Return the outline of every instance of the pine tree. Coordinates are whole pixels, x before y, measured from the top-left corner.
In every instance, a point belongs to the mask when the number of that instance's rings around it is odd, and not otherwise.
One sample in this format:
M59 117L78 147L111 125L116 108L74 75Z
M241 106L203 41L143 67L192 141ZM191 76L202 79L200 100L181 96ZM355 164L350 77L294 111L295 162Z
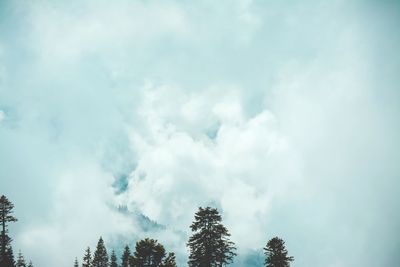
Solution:
M165 256L165 250L163 246L155 240L147 238L136 243L136 251L135 251L132 259L133 267L156 267L161 265L162 260Z
M136 243L135 251L130 261L130 266L133 267L176 267L175 258L174 253L169 253L167 257L166 256L165 247L156 240L147 238Z
M28 267L33 267L32 261L29 261Z
M218 213L217 209L208 207L204 208L200 207L198 211L195 215L195 220L190 227L193 233L188 242L188 246L190 251L189 259L188 263L190 267L218 267L226 265L233 262L233 258L237 255L234 251L236 250L235 245L232 241L229 240L230 234L224 225L222 225L222 219L220 214Z
M8 200L6 196L2 195L0 198L0 219L1 227L0 250L0 266L12 267L14 262L14 258L9 258L10 254L10 250L12 253L11 243L12 239L8 235L8 223L12 222L16 222L18 220L13 216L12 216L14 205Z
M108 267L108 257L106 249L102 237L100 237L100 238L97 245L96 250L94 253L92 265L92 267Z
M4 267L15 267L16 265L16 263L14 257L13 250L11 246L9 246L6 251L6 259ZM0 266L4 266L2 265L0 264Z
M117 258L114 250L112 250L112 253L110 259L110 267L118 267L117 260Z
M76 258L75 257L74 266L75 267L79 267L78 259Z
M270 240L269 241L264 249L266 258L265 261L265 265L268 267L288 267L290 266L290 262L294 261L294 258L292 257L287 256L288 253L285 247L285 242L281 239L277 237L275 237Z
M86 251L85 249L85 254L83 258L82 265L82 267L91 267L92 260L91 255L90 247L87 247Z
M173 253L169 253L167 257L165 259L161 265L163 267L177 267L176 262L175 254Z
M16 262L16 267L26 267L26 263L23 255L21 252L22 251L19 251L18 255L17 264Z
M126 244L122 257L121 261L122 259L121 267L129 267L130 265L130 258L131 258L129 246L127 245Z

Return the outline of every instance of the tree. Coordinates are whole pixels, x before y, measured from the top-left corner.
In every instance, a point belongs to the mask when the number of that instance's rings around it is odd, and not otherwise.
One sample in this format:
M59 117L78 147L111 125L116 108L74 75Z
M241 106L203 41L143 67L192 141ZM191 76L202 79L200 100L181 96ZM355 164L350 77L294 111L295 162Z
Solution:
M122 257L121 261L122 259L121 267L129 267L130 265L130 260L131 256L129 246L127 245L126 244Z
M29 261L28 267L33 267L32 261Z
M112 253L110 259L110 267L118 267L117 260L117 258L114 250L112 250Z
M177 267L176 262L175 254L173 253L169 253L167 257L165 259L161 265L163 267Z
M83 258L82 265L82 267L91 267L91 263L92 259L91 258L91 254L90 247L87 247L86 251L85 249L85 254Z
M22 251L19 251L18 256L18 257L16 265L18 267L26 267L26 263L23 255L21 252Z
M11 246L9 246L6 251L6 257L5 257L6 259L4 263L4 265L1 265L0 263L0 266L9 267L13 267L17 266L15 265L16 263L14 257L13 250Z
M97 245L96 250L94 253L92 264L92 267L108 267L108 257L106 249L102 237L100 237L100 238Z
M226 265L233 262L233 258L237 255L234 251L236 250L235 245L232 241L229 240L230 234L224 225L222 225L222 219L217 209L208 207L204 208L200 207L198 211L196 212L194 221L190 227L193 233L187 244L190 250L188 263L190 267L217 267Z
M79 267L79 264L77 258L75 258L74 265L74 267Z
M8 235L8 223L12 222L16 222L18 220L13 216L12 216L14 205L8 200L6 196L2 195L0 198L0 218L1 228L0 253L0 266L15 266L11 263L14 263L14 258L9 258L10 254L10 250L12 253L11 243L12 239Z
M288 267L290 266L290 262L294 261L294 258L290 256L291 257L287 256L288 253L285 247L285 242L281 239L277 237L275 237L268 241L268 242L265 248L264 247L265 252L264 252L266 257L265 261L265 265L268 267Z
M164 246L156 240L147 238L136 243L135 251L131 259L131 267L160 267L168 265L172 267L176 266L174 253L170 253L167 258Z

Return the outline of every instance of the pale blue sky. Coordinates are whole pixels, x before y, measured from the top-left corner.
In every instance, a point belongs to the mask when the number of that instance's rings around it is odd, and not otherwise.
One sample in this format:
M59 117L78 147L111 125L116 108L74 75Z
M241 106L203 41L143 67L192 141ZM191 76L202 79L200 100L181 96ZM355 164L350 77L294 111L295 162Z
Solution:
M257 266L259 251L275 234L286 240L289 253L295 257L294 267L317 266L337 267L358 266L395 266L400 260L399 215L400 87L400 6L397 1L139 1L129 0L107 1L6 1L0 3L0 194L6 194L15 204L15 213L19 220L12 228L15 250L20 250L38 266L71 266L75 257L81 258L85 247L96 243L99 235L103 235L109 248L147 236L156 238L178 254L179 266L185 266L189 226L198 205L212 205L219 208L238 248L237 266ZM134 214L142 214L164 226L144 232L141 217L118 212L114 207L125 206Z

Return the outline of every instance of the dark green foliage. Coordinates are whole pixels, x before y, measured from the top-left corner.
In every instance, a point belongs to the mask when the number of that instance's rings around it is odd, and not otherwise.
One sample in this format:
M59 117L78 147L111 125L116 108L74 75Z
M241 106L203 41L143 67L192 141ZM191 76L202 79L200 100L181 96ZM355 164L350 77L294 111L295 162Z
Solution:
M136 243L136 249L134 253L131 257L130 264L131 267L153 267L168 266L176 266L174 253L170 254L166 258L166 253L164 248L162 244L158 243L157 240L147 238Z
M130 266L129 261L130 263L130 256L131 258L130 250L128 245L126 245L122 256L122 260L121 267L128 267Z
M291 262L295 259L292 257L287 256L288 253L285 247L285 242L281 239L277 237L274 237L269 241L264 249L266 258L265 261L265 265L268 267L289 267Z
M117 258L114 250L113 249L111 254L110 261L110 267L118 267L117 260Z
M14 260L13 255L11 258L12 252L11 243L12 239L8 235L8 223L12 222L16 222L18 220L12 215L14 206L3 194L0 198L0 221L1 227L0 250L0 266L10 267L14 267Z
M86 251L85 249L85 254L83 258L82 265L82 267L91 267L91 263L92 259L91 258L91 254L90 247L87 247Z
M85 255L83 255L82 266L83 267L91 267L92 261L92 253L90 251L90 247L86 247L88 248L85 251Z
M167 257L165 259L161 265L163 267L177 267L176 262L175 254L173 253L169 253Z
M189 240L188 245L190 252L188 263L190 267L214 267L227 265L233 261L234 256L236 256L235 249L236 251L235 245L229 238L230 234L224 225L222 225L222 218L216 209L208 207L204 208L200 207L198 211L195 215L195 219L190 227L193 233Z
M18 254L18 256L16 266L17 267L26 267L26 263L23 255L20 251Z
M97 245L96 250L94 253L92 265L92 267L108 267L108 257L106 248L103 240L101 236L100 238Z
M16 263L14 257L13 251L11 246L9 246L6 251L6 255L4 264L4 267L15 267L16 265ZM1 266L3 266L3 265L0 265Z
M163 246L156 241L158 240L150 239L146 238L146 239L140 241L136 243L136 250L134 253L132 261L134 267L143 267L141 266L153 267L160 266L162 260L165 256L165 250Z
M79 267L79 264L77 258L75 258L74 267Z

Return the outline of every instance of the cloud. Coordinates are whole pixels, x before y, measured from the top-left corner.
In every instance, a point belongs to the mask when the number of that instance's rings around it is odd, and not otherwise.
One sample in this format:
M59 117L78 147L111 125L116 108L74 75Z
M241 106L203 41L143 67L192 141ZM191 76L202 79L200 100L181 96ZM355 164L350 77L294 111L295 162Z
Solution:
M123 0L112 3L88 0L81 2L52 3L45 1L30 3L4 1L0 5L0 182L1 190L15 203L18 222L12 229L16 249L20 249L39 266L70 266L75 256L81 257L85 246L94 245L99 235L103 235L109 247L150 235L167 244L167 250L176 251L180 265L185 265L187 251L185 246L194 212L199 205L210 205L218 207L240 251L235 265L260 264L260 249L270 237L277 235L284 238L297 266L392 266L397 262L399 243L396 233L400 220L396 213L398 200L399 103L398 78L399 61L398 4L333 1L327 4L312 2L297 4L244 1L184 3L170 0L162 3ZM155 221L163 227L144 231L142 214ZM128 206L129 215L116 211L119 205Z
M4 111L0 110L0 124L4 119L5 121L6 116Z
M178 88L148 86L145 90L143 101L137 110L145 123L138 131L134 126L130 132L130 138L133 149L138 152L137 168L130 174L128 190L119 197L121 204L127 204L132 211L138 210L147 216L171 229L187 232L195 211L199 205L217 205L223 213L225 221L232 233L233 238L241 250L256 249L264 245L265 236L261 235L250 237L254 231L261 233L268 226L268 216L272 203L288 197L302 180L300 171L301 163L285 138L280 132L273 114L266 109L253 117L247 117L244 113L238 88L229 89L225 86L225 92L221 93L214 87L195 94L189 94ZM179 232L170 232L168 238L163 237L168 246L175 247L179 251L185 251L185 242L187 234L182 236ZM216 133L213 138L208 135L209 125L217 125ZM179 255L180 262L184 263L185 255ZM188 109L192 115L188 116Z

